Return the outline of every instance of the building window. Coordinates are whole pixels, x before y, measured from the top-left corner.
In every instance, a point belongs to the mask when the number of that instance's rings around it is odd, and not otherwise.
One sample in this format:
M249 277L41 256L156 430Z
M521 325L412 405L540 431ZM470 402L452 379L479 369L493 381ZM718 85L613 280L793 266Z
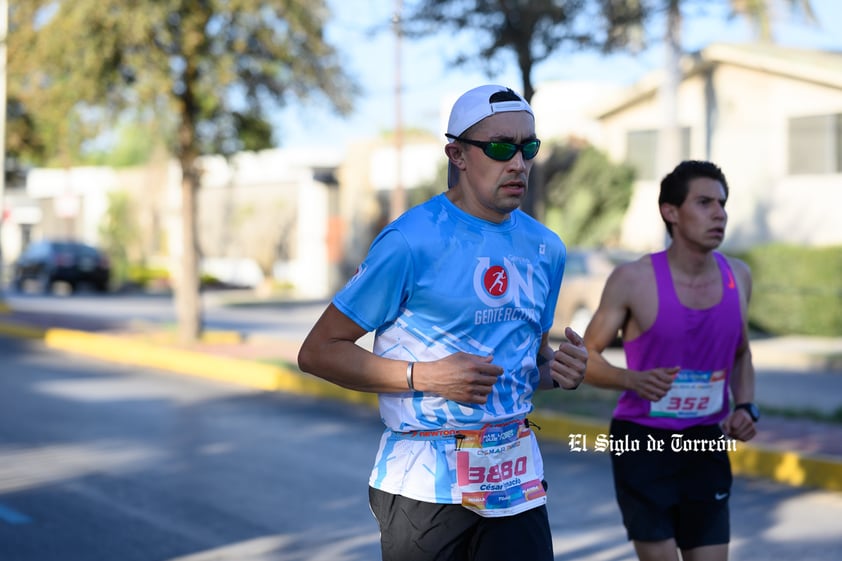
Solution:
M806 174L834 174L842 172L842 114L832 114L790 118L788 126L788 138L789 142L788 161L789 173L793 175Z
M658 179L658 142L659 130L636 130L627 132L626 162L635 168L638 180L653 180ZM690 147L690 127L681 127L681 138L680 159L689 159Z

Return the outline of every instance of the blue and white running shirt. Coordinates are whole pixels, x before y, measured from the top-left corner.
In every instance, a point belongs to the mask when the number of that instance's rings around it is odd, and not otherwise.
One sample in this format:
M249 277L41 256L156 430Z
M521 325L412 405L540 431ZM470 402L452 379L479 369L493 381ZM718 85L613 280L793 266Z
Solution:
M379 395L380 415L386 427L370 482L375 488L427 502L459 503L461 499L455 485L455 466L451 464L454 439L417 440L401 438L400 433L446 429L476 429L485 424L525 417L532 409L531 398L540 381L536 360L542 336L551 326L563 273L566 251L560 237L518 209L503 223L497 224L469 215L440 194L407 212L380 232L354 277L334 296L333 304L362 328L375 332L374 353L392 359L419 362L435 361L459 351L484 356L493 354L493 363L505 368L484 405L459 403L419 391Z

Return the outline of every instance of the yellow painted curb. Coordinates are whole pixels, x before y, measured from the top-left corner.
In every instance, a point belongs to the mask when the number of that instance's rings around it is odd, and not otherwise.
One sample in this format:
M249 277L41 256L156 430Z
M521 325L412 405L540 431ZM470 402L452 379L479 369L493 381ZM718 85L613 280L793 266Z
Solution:
M203 342L214 344L239 344L243 343L244 339L241 333L234 331L206 331L202 333L201 338Z
M143 366L223 381L269 391L277 391L337 399L376 406L377 395L349 391L314 377L303 376L300 372L277 366L249 360L208 355L200 352L162 347L154 343L118 336L55 328L43 332L46 346L68 352L82 354L116 363Z
M13 324L0 323L0 334L14 337L32 339L40 339L44 337L45 329L28 326Z
M821 456L807 456L796 453L766 449L748 444L744 444L729 454L734 474L765 478L796 487L805 486L816 487L831 491L842 491L842 463L837 459Z
M283 379L292 374L270 365L265 365L238 359L214 356L188 350L168 349L156 344L124 337L55 328L46 331L44 338L45 343L48 347L86 355L118 363L144 366L169 370L180 373L222 380L267 390L277 390L283 386Z
M201 342L209 344L235 345L243 343L244 338L241 333L234 331L203 331L200 335ZM138 338L154 344L159 345L172 345L177 339L177 333L174 330L170 331L165 331L153 332L145 334Z

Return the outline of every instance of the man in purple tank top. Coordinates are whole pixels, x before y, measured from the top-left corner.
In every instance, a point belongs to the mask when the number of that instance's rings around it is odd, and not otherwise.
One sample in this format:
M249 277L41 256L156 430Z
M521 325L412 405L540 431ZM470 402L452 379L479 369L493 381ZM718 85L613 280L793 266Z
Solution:
M730 536L729 499L732 477L727 451L754 437L759 413L753 402L755 379L747 333L747 309L751 291L751 273L745 263L717 252L726 231L728 186L722 170L708 161L683 161L662 180L658 206L672 242L666 250L617 267L607 281L599 307L584 335L590 357L584 381L594 386L622 391L611 422L611 438L637 440L640 450L611 455L616 496L627 532L641 561L679 561L678 549L684 561L726 561ZM608 363L601 354L620 331L628 368L620 368Z

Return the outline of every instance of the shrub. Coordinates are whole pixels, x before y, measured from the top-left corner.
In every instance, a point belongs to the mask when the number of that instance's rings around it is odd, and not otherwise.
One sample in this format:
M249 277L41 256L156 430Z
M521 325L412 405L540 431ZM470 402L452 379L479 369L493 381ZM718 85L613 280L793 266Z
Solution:
M149 267L142 264L130 264L127 271L126 282L144 289L150 289L157 290L168 289L170 285L169 271L165 268L159 267Z
M547 196L546 225L555 231L571 246L614 246L619 241L622 222L631 198L634 175L633 169L629 165L612 163L606 154L589 145L579 145L575 144L552 146L550 156L544 166Z
M842 246L814 248L776 244L754 247L736 256L742 259L751 267L753 276L753 290L748 319L754 328L776 335L797 334L827 336L842 336Z

